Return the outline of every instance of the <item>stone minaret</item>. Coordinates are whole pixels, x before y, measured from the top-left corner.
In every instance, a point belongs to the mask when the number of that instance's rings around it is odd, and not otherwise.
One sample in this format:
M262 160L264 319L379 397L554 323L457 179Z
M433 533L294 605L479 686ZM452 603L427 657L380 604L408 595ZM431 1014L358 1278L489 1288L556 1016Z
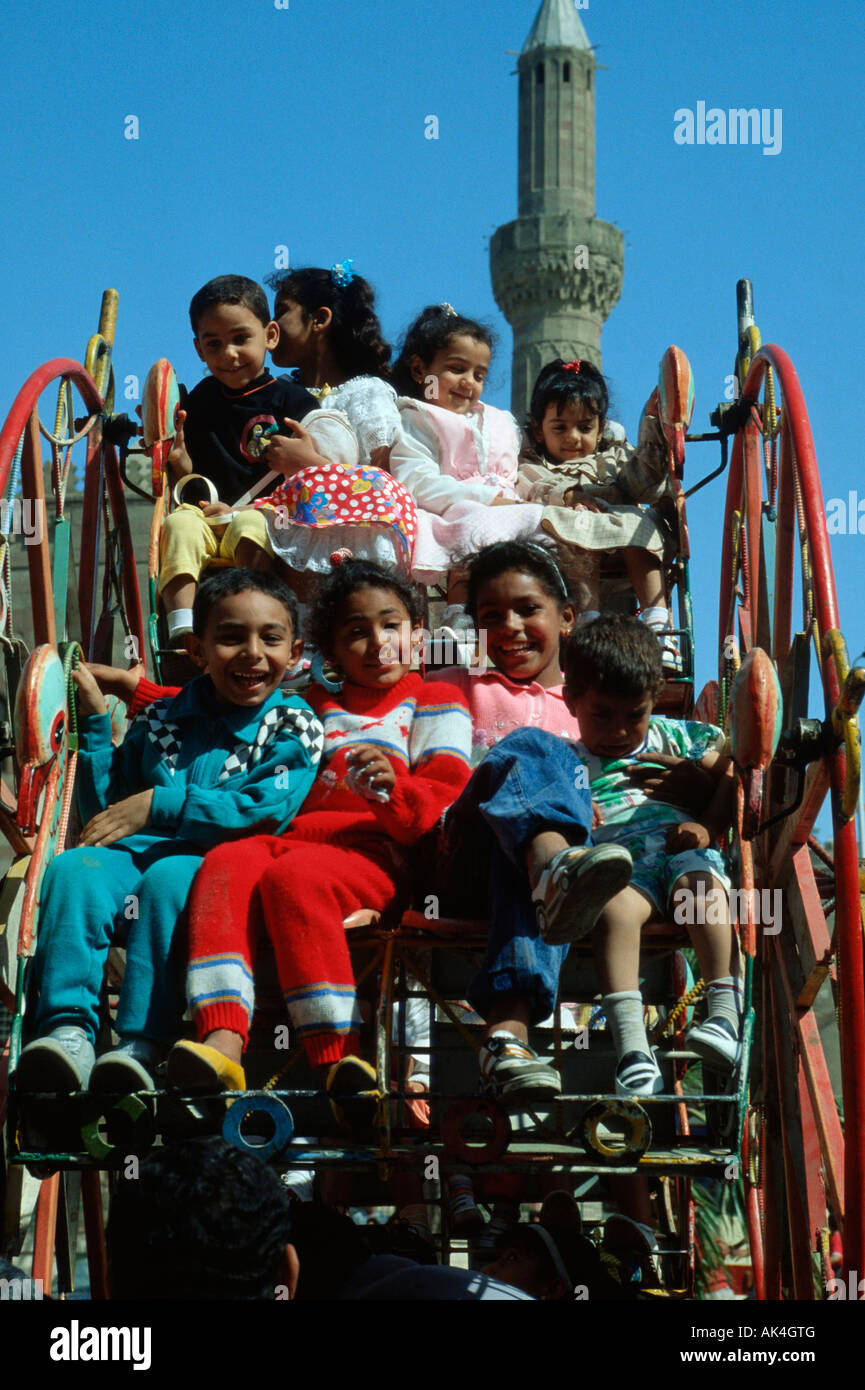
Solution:
M622 289L625 238L619 229L594 217L594 56L573 0L544 0L518 60L519 85L518 218L496 230L489 248L494 299L513 328L512 411L522 421L538 370L557 355L567 360L585 357L600 365L601 328Z

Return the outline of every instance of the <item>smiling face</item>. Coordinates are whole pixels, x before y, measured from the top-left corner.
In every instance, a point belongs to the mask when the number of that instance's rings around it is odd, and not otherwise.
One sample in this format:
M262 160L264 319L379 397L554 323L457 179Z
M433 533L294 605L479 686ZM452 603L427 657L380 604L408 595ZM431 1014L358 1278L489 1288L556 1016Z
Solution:
M274 346L278 337L278 329L273 321L266 325L245 305L223 303L208 309L200 317L194 344L199 357L218 381L232 390L240 390L250 385L261 373L264 367L266 352Z
M386 689L396 684L410 668L410 644L408 640L412 625L410 614L395 592L385 588L363 587L351 593L339 613L327 654L341 672L346 682L371 689Z
M486 343L463 334L454 334L444 347L439 350L428 364L424 364L419 356L414 356L409 364L413 380L425 386L424 398L441 407L457 413L467 413L481 395L490 364L490 348ZM428 377L435 378L438 394L434 396L428 394Z
M516 570L508 570L489 580L480 587L477 598L477 626L486 632L487 653L497 668L513 681L527 683L533 681L545 687L557 685L562 681L559 659L560 639L572 630L575 619L575 608L569 603L562 606L543 588L536 576Z
M565 700L570 712L578 719L581 740L589 751L599 757L610 759L623 758L638 750L645 740L654 703L650 692L646 691L636 696L624 696L605 692L595 687L590 687L580 695L573 695L565 688Z
M195 662L207 670L218 696L232 705L252 708L264 703L279 685L287 669L298 663L304 643L294 636L290 614L275 597L255 590L246 590L240 593L226 596L216 602L208 615L204 633L200 638L192 635L187 639L189 652Z
M558 406L554 401L548 403L540 428L534 420L531 427L537 444L541 445L549 458L560 462L586 457L596 452L603 422L591 406L573 400Z

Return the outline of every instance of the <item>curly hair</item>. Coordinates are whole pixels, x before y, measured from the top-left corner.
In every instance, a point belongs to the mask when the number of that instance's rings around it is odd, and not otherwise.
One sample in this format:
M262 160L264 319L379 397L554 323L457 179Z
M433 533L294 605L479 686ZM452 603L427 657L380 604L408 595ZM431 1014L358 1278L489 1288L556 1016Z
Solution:
M333 634L339 623L341 612L350 596L360 589L375 588L394 593L406 610L413 626L418 623L422 614L422 604L417 588L404 579L396 569L360 559L349 559L333 570L321 586L307 623L309 639L325 655L329 654Z
M291 1204L285 1188L268 1166L253 1154L234 1147L219 1137L197 1137L158 1149L141 1164L137 1179L120 1182L112 1197L106 1234L113 1296L119 1299L218 1299L273 1300L279 1281L284 1248L291 1240Z
M212 279L197 291L190 302L189 315L193 332L197 338L200 320L208 310L223 304L240 305L250 310L265 326L272 321L265 291L258 283L246 277L237 275L224 275Z
M580 362L578 371L565 369L564 359L558 358L542 368L533 387L527 420L527 425L535 439L534 430L540 431L549 404L554 404L559 411L564 405L572 403L588 407L599 418L599 445L603 436L610 405L609 389L605 379L597 367L585 360Z
M346 286L337 284L330 269L308 267L282 272L274 272L266 278L266 283L274 289L277 302L282 298L300 305L306 323L317 308L325 307L331 310L332 320L329 331L329 346L347 379L360 375L373 375L390 381L391 373L390 366L391 348L384 338L380 322L374 308L375 292L367 280L356 274Z
M465 336L487 345L492 353L496 341L492 330L480 322L456 313L449 305L428 305L420 313L406 331L392 369L393 383L399 394L416 398L422 398L424 388L412 376L410 366L412 357L418 356L425 366L457 335Z
M632 699L648 693L654 702L664 685L660 645L656 634L644 623L635 618L620 614L606 613L572 632L563 642L562 665L566 688L571 696L581 696L592 687L607 694Z

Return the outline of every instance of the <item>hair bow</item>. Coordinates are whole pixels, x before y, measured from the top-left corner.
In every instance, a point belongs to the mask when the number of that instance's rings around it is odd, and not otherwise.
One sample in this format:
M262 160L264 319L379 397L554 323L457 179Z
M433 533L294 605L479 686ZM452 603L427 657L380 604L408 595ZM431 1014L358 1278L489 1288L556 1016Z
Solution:
M351 267L353 266L353 259L349 258L341 262L337 263L331 267L331 276L335 284L340 287L345 287L356 277Z
M449 302L442 302L439 306L441 310L442 310L449 316L457 317L458 315L454 307Z
M350 549L343 547L336 550L331 554L330 559L331 567L335 569L341 566L348 560L353 558L353 554Z
M581 360L575 360L570 362L562 364L562 370L575 372L575 374L579 374L581 367Z

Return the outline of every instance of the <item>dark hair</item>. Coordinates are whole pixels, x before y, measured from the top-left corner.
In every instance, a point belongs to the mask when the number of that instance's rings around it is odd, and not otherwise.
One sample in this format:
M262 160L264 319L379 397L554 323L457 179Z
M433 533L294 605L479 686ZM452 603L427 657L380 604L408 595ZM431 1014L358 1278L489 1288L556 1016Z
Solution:
M393 384L400 394L417 398L423 397L423 385L413 378L410 368L411 357L417 355L426 366L457 335L466 336L486 344L492 352L495 340L492 330L482 323L458 314L448 305L430 305L423 309L406 331L396 360L393 366Z
M113 1296L119 1299L216 1299L273 1300L279 1281L284 1248L291 1239L291 1202L278 1177L255 1155L230 1145L220 1137L197 1137L158 1149L141 1164L137 1178L120 1182L111 1199L107 1232L107 1244Z
M222 304L241 305L247 308L266 326L272 319L265 292L258 283L244 276L224 275L208 281L192 298L189 308L189 316L194 335L198 337L198 329L201 318L210 309Z
M609 391L603 375L591 362L584 360L580 362L578 371L566 369L562 358L558 358L541 369L532 391L528 419L529 428L535 426L540 429L549 404L554 403L559 411L567 403L583 404L598 416L602 436L610 405Z
M647 692L654 701L664 684L661 662L661 651L657 636L646 624L630 616L608 613L577 629L566 638L563 644L563 668L566 690L573 696L580 696L593 687L605 693L635 699Z
M296 598L284 581L271 573L232 566L219 569L208 575L199 586L193 603L192 614L193 632L199 639L203 636L210 614L217 603L227 597L249 591L255 591L271 596L286 609L290 617L293 635L298 636L298 614Z
M575 577L568 573L558 554L552 549L527 541L505 541L492 543L461 562L468 570L468 595L465 608L476 621L479 591L483 585L509 570L528 574L535 578L544 592L556 602L560 609L567 603L574 602Z
M382 566L362 559L348 559L333 571L323 584L308 619L308 630L311 643L327 656L334 631L338 624L342 608L353 593L363 588L376 588L393 592L406 609L413 625L419 621L422 611L421 601L416 587L403 578L395 568Z
M359 1266L370 1258L371 1252L366 1233L347 1216L330 1207L314 1202L295 1202L293 1212L291 1238L298 1254L299 1276L295 1298L300 1301L334 1299Z
M374 307L374 290L367 280L355 274L348 284L338 285L330 269L309 267L283 272L273 272L265 281L274 289L277 301L280 297L292 300L302 308L305 322L318 307L330 308L332 315L329 336L329 346L347 379L359 375L373 375L389 380L391 348L384 338L380 322Z

